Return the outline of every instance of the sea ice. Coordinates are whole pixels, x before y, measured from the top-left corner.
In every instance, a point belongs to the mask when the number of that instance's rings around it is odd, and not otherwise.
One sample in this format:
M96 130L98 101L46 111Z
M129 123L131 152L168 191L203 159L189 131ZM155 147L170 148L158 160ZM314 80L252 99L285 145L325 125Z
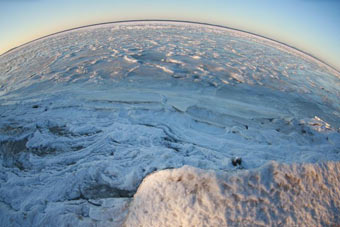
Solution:
M340 158L340 78L338 73L323 63L284 45L239 31L186 23L154 22L109 24L79 29L58 34L33 42L0 56L0 226L143 226L192 225L196 226L243 225L332 225L340 222L339 162ZM240 157L240 162L233 164L234 157Z

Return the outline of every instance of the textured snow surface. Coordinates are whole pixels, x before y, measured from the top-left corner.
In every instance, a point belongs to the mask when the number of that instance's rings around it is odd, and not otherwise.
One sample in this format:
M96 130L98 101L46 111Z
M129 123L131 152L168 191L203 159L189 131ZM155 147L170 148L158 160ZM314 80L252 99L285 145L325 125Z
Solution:
M169 178L157 178L162 174L184 175L191 173L195 179L191 182L184 180L178 182L180 189L191 188L208 178L207 187L217 192L207 195L218 208L206 214L208 226L221 221L231 225L241 218L257 221L258 224L301 223L310 215L308 221L317 225L340 222L334 211L339 208L338 165L340 158L340 76L323 64L288 47L249 34L214 27L179 23L144 22L102 25L62 33L33 42L0 57L0 226L116 226L143 221L166 214L166 203L148 205L153 199L168 198L178 183L169 180L169 188L165 187ZM184 214L173 221L185 221L192 214L207 209L197 200L184 210L183 206L169 208L169 214ZM303 168L314 170L323 186L308 190L304 188L313 186L304 176ZM258 204L261 197L269 201L264 210L243 204L248 192ZM156 186L149 179L159 182L160 188L154 191L160 194L148 201L143 200L143 192ZM249 183L263 187L269 195L258 194L260 189L252 188L247 181L251 174L258 174L260 180ZM239 202L222 188L223 182L233 185L230 190L239 190ZM294 188L284 176L286 172L297 177L301 183ZM191 199L182 191L174 198L178 205ZM291 190L301 187L302 203L292 203L293 199L300 200ZM315 210L302 208L310 194L310 206L315 198ZM280 181L271 170L276 169L288 188L275 184ZM151 213L144 214L138 211L141 201ZM270 196L271 186L280 193L280 198ZM233 174L240 179L240 183L227 183ZM236 156L242 159L241 165L233 166L232 161ZM284 209L276 205L286 202L292 206ZM327 205L319 199L321 195L327 199ZM142 188L138 187L148 174ZM216 200L228 201L225 205ZM160 213L151 210L158 207ZM173 220L168 216L168 225ZM210 199L201 198L206 203ZM202 218L196 215L195 220Z
M125 225L130 226L331 226L340 222L340 163L331 162L319 164L280 164L272 162L258 169L249 171L248 170L225 173L221 172L206 171L188 166L172 170L163 170L146 177L140 186L134 198Z

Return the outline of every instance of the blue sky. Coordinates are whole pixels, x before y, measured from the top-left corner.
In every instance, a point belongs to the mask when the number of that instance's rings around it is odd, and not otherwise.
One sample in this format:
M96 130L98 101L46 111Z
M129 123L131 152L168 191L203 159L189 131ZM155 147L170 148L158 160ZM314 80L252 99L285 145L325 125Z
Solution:
M170 1L160 0L126 0L122 1L112 0L61 0L57 1L47 0L0 0L0 54L9 49L39 37L52 33L79 26L110 21L138 19L165 19L186 20L223 25L252 32L292 45L321 59L340 70L340 0L287 0L283 1L275 0L175 0Z

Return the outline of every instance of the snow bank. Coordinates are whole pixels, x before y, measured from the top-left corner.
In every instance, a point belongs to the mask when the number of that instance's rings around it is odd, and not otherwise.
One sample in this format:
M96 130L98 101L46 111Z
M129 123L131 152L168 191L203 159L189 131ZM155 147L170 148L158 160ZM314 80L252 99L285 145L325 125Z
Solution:
M207 171L187 166L177 169L159 171L145 178L134 197L125 225L130 226L242 226L248 225L257 226L307 226L325 226L340 223L340 163L332 162L313 164L295 164L289 165L272 162L262 167L251 171L243 170L231 173Z

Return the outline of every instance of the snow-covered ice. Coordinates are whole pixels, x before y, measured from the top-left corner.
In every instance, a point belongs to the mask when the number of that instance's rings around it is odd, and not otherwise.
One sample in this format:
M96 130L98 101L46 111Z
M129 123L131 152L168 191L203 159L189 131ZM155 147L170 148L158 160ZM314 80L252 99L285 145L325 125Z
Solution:
M340 157L340 75L324 64L289 47L242 32L222 28L184 23L156 22L136 22L101 25L61 33L28 44L0 57L0 226L161 226L286 225L328 225L340 223L339 161ZM232 165L234 157L241 157L241 165Z

